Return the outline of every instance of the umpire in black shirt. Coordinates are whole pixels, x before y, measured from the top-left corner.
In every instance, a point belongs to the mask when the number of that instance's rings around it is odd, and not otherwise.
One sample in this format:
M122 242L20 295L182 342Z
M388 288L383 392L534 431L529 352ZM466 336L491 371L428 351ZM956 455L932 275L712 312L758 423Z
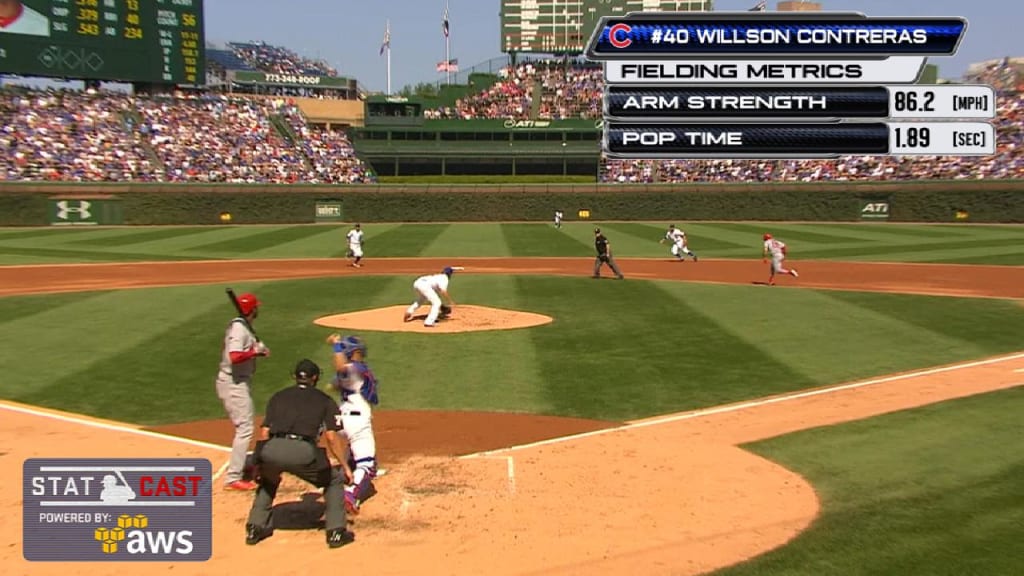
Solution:
M594 228L595 238L595 243L596 257L593 270L593 278L600 278L600 271L602 264L607 264L619 280L624 279L624 277L613 258L609 241L601 232L600 228Z
M352 482L352 474L348 464L347 446L336 433L343 428L338 403L316 387L321 372L319 367L310 359L303 359L297 364L294 375L296 385L280 390L272 396L268 402L263 423L259 431L253 459L259 470L259 483L246 525L246 543L252 545L267 537L272 530L272 507L283 473L287 472L324 490L326 540L330 548L337 548L352 540L352 535L346 531L346 515L344 505L344 484ZM317 446L321 432L333 457L342 467L338 470L333 468L324 448Z

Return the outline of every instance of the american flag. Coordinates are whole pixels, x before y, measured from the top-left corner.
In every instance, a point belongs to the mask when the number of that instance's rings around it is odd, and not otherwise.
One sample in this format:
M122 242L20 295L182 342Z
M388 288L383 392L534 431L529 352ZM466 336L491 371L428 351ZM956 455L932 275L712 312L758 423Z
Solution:
M458 58L452 59L447 62L441 61L436 64L436 72L459 72L458 62Z
M386 25L386 29L383 42L380 50L379 55L383 55L386 49L390 49L390 38L391 40L390 31L389 21Z

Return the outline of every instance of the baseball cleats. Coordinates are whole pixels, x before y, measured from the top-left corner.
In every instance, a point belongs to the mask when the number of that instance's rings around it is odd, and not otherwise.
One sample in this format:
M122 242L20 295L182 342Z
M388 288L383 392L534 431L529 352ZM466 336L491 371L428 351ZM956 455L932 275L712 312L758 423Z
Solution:
M270 535L270 531L252 524L246 524L246 545L255 545Z
M338 548L354 541L354 535L346 530L342 529L335 529L326 531L326 542L330 548Z
M791 269L790 272L793 277L799 277L799 276L798 272L794 269Z
M258 489L258 484L249 480L240 479L232 482L225 485L225 489L236 491L250 491Z

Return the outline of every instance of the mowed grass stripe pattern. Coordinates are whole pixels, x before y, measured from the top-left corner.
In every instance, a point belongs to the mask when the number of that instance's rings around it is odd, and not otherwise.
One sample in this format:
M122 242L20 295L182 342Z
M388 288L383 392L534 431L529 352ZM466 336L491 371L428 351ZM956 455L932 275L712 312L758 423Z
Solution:
M672 222L687 233L691 250L706 258L757 258L761 252L763 232L771 232L788 244L792 261L812 259L986 263L1005 265L1024 265L1024 226L947 226L874 223L864 224L702 223ZM0 230L0 264L60 261L124 261L211 258L299 258L344 256L348 246L344 236L350 224L338 225L270 226L227 226L125 229L60 229ZM364 224L366 259L422 256L469 257L593 256L593 228L600 225L609 239L616 257L670 257L668 244L659 244L669 222L575 222L557 229L550 223Z
M369 342L371 363L382 381L382 409L461 409L540 413L619 421L715 405L943 363L1015 351L1024 308L1007 301L785 290L571 277L473 275L456 273L450 286L456 302L536 312L554 317L554 323L529 329L452 334L416 334L368 331L356 332ZM0 364L6 367L0 397L119 420L148 424L224 417L213 390L224 327L234 314L221 285L1 298L0 316ZM411 287L416 275L339 277L233 285L236 291L254 290L265 304L256 326L273 354L260 362L255 384L257 404L286 384L296 361L306 356L329 368L333 359L325 339L333 330L312 324L316 317L393 305L397 315L416 298Z
M654 283L629 281L519 277L522 292L531 294L531 308L558 317L558 325L531 331L549 396L559 415L624 420L718 404L745 397L768 381L790 389L810 386L814 383L765 352L722 329L716 322L700 313L695 307L669 296ZM749 375L757 373L760 379L753 381Z
M1024 509L1020 501L1020 479L1024 472L1024 445L1019 440L1023 430L1019 416L1024 407L1024 388L1019 387L840 425L809 430L745 446L761 455L801 474L811 482L822 503L822 512L809 529L783 547L729 569L714 572L715 576L783 576L927 574L931 576L960 576L964 574L1004 575L1019 574L1024 545L1019 529L1024 523Z

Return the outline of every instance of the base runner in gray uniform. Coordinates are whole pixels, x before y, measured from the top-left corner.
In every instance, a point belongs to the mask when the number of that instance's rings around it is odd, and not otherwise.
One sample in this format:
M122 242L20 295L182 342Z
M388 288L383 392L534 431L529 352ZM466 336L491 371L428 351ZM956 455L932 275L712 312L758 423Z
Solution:
M256 490L256 483L243 478L248 450L253 437L253 403L251 395L252 378L255 371L256 357L269 356L269 349L257 339L249 328L257 317L260 303L254 294L248 293L239 296L238 301L243 317L235 317L225 330L219 373L216 379L216 391L235 429L231 454L225 477L225 488L233 490Z

